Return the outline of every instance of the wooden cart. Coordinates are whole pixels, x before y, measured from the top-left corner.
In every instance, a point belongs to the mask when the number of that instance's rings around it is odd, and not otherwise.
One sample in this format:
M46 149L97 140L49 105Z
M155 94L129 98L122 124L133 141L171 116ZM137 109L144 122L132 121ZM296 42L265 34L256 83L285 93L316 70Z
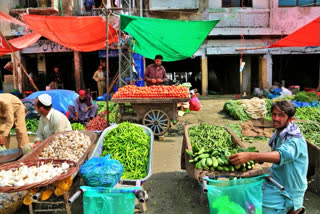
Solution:
M78 170L72 175L73 179L73 185L68 192L63 193L63 198L53 195L46 201L34 200L34 202L29 205L29 213L32 214L38 212L59 212L63 211L67 213L67 214L71 214L71 205L69 202L70 198L76 190L74 187L78 188L80 184L80 180L78 174ZM54 139L58 135L63 134L67 132L73 132L75 131L66 131L66 132L62 132L54 134L49 137L42 142L31 152L23 156L19 161L22 161L38 159L41 153ZM92 149L96 140L97 136L95 132L78 130L78 131L86 135L90 138L91 143L86 151L82 156L77 163L79 167L88 159L88 154ZM38 204L42 205L39 209L34 209L33 204Z
M112 99L111 101L115 103L120 104L115 116L117 124L122 121L136 121L144 125L152 130L155 136L160 136L167 132L170 126L170 120L177 120L177 103L182 102L186 102L190 99L184 98L170 98L148 99L137 98L133 99L122 99Z

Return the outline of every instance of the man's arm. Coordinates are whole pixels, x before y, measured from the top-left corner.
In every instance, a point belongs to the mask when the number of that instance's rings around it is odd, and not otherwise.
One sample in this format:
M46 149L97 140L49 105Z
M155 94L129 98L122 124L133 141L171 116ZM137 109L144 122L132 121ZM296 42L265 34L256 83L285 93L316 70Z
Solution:
M35 143L39 142L38 143L43 140L44 140L43 137L44 139L43 134L43 125L40 117L39 122L38 128L37 130L36 137L34 141Z
M280 153L277 151L273 151L271 152L262 152L264 153L256 152L242 152L229 156L229 159L232 164L236 165L240 165L247 162L251 160L258 162L265 162L274 163L278 164L280 161Z
M9 104L9 106L7 103L1 102L2 103L1 108L2 108L6 109L4 111L4 115L6 115L6 122L4 128L4 130L2 130L2 135L4 136L8 136L10 133L11 128L13 127L14 121L14 114L13 110L12 105Z
M167 77L165 68L163 66L163 71L164 69L163 73L164 71L163 78L163 80L162 78L163 82L165 82L169 79Z
M93 78L97 83L99 80L99 78L97 76L97 71L96 71L93 76Z

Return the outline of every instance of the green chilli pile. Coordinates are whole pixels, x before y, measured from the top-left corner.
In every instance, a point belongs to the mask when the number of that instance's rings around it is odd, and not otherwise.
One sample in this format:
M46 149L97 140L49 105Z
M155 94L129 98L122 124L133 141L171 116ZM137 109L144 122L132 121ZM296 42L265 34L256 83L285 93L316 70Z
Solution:
M300 129L302 133L305 138L306 139L310 142L320 147L320 125L312 122L296 122L296 123Z
M241 148L242 147L233 148L233 144L232 142L231 135L227 132L225 128L213 125L203 124L194 126L190 127L188 131L190 142L192 147L192 151L187 150L186 148L186 152L192 159L188 162L194 164L196 169L203 169L211 171L219 171L230 172L239 171L244 172L253 168L254 168L255 162L251 160L244 164L235 166L229 162L228 157L232 154L237 153L241 151L256 152L256 147L250 147L246 150Z
M295 118L298 119L305 120L309 120L317 122L320 122L320 108L318 107L313 107L307 106L309 107L300 108L296 108Z
M124 168L123 174L121 178L122 179L134 180L141 179L147 176L147 171L149 162L150 142L150 136L145 132L143 128L129 122L125 122L120 124L115 128L108 132L104 138L103 146L102 157L106 156L107 154L111 154L111 158L120 161Z

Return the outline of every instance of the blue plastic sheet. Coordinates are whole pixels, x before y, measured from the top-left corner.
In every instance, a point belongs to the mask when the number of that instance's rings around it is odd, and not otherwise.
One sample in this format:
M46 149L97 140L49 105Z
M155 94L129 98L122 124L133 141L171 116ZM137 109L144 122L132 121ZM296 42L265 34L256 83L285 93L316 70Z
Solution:
M305 102L293 100L292 102L295 106L296 108L309 107L309 106L312 107L319 107L320 105L319 106L319 101L307 102Z
M75 99L79 96L76 92L69 90L56 89L56 90L41 91L35 92L30 95L24 99L22 100L35 100L39 95L44 94L49 94L52 98L52 104L53 108L63 113L65 115L68 110L68 105L75 105Z

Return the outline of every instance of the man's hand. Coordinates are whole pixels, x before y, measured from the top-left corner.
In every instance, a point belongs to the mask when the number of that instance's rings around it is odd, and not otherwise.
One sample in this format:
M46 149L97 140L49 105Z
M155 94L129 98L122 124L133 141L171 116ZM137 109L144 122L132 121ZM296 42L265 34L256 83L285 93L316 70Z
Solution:
M87 108L86 106L85 112L86 112L93 106L88 106Z
M157 79L156 82L159 83L163 83L163 80L161 79Z
M156 79L152 79L151 82L152 84L156 84L157 83Z
M76 116L72 119L75 121L79 120L78 119L78 117Z
M42 141L36 141L32 147L31 148L33 149L38 146L41 142Z
M252 160L251 155L251 153L249 152L239 152L241 153L234 154L230 156L229 157L230 162L234 165L242 165L243 163L247 163L248 161Z

